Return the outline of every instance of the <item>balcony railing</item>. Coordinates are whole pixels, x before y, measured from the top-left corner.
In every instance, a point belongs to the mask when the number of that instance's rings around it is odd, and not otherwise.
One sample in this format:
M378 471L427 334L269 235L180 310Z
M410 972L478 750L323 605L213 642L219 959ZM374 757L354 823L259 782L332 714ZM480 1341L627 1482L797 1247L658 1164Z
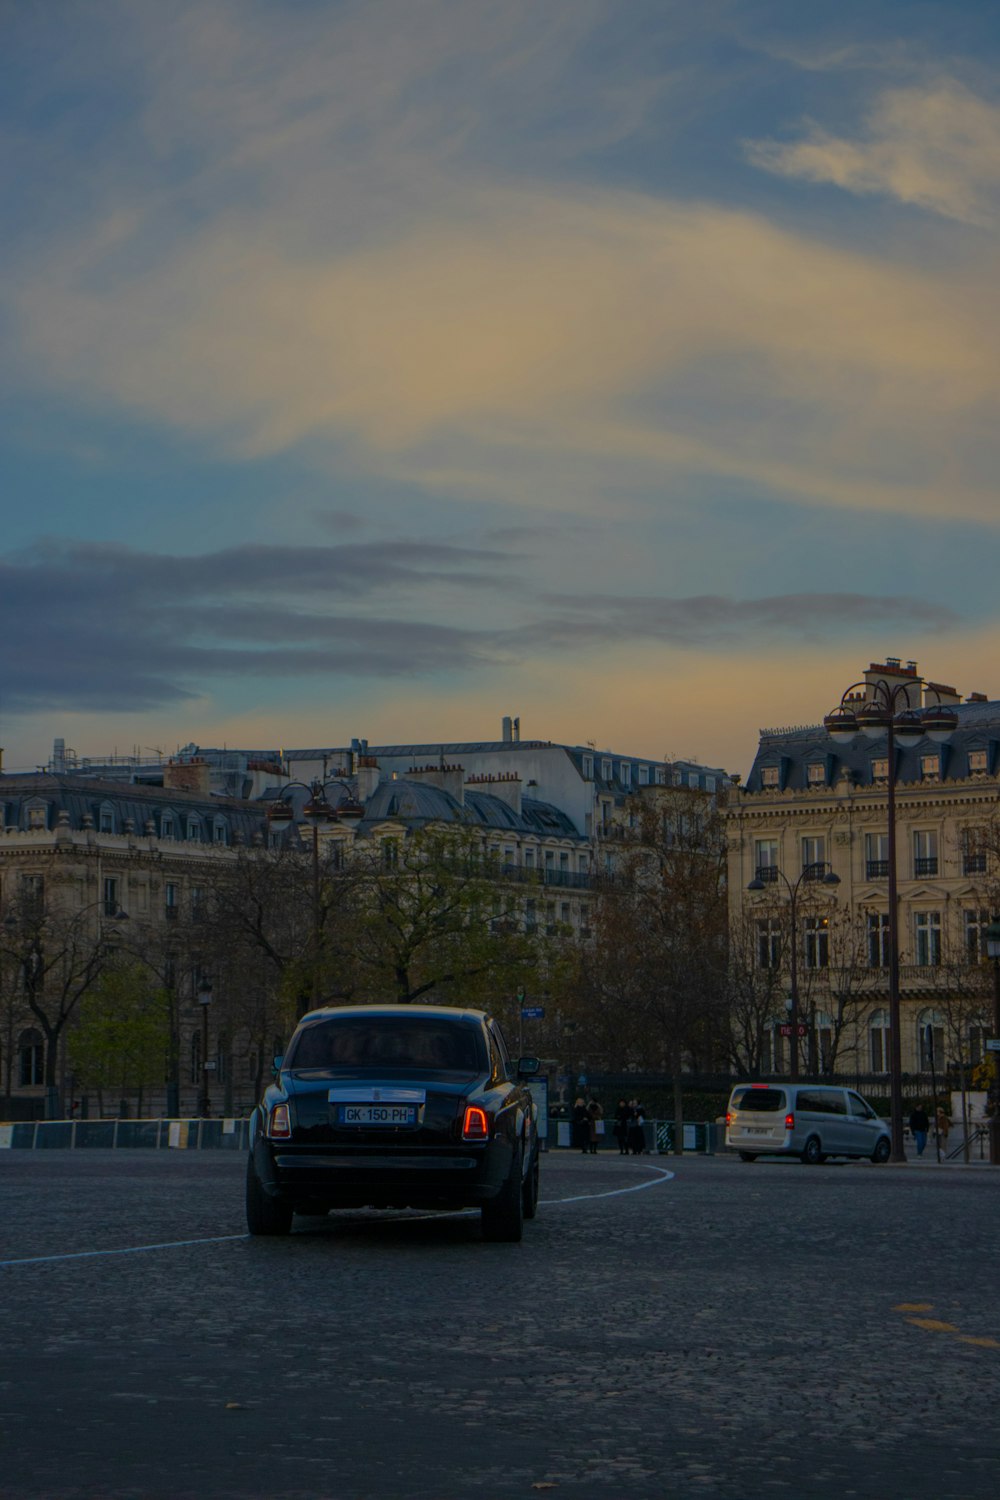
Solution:
M985 853L966 853L963 857L963 873L967 875L987 873L987 857Z
M756 870L756 878L764 883L777 883L779 874L778 866L774 865L759 865Z
M889 872L889 861L881 859L871 859L866 861L866 877L871 880L880 879L887 879Z
M936 856L918 857L914 859L914 873L916 877L935 876L938 874L938 857Z

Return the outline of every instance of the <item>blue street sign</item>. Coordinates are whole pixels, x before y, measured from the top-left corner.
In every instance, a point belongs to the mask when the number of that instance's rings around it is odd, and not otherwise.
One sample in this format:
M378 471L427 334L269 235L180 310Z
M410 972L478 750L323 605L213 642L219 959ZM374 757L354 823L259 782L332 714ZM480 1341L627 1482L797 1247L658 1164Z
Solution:
M544 1007L540 1006L523 1006L521 1012L522 1019L540 1019L544 1017L545 1013Z

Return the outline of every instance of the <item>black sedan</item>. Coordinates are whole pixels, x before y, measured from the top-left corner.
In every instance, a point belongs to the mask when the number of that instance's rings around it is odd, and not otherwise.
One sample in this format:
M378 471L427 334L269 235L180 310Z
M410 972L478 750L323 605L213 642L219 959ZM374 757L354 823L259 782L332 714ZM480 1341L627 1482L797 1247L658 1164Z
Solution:
M483 1011L433 1006L329 1007L308 1013L299 1024L283 1057L275 1059L275 1078L252 1115L246 1194L247 1224L253 1235L287 1235L294 1214L323 1214L334 1208L481 1208L483 1238L494 1241L520 1241L524 1220L535 1217L538 1199L539 1151L536 1108L525 1079L538 1071L537 1059L511 1060L498 1022Z

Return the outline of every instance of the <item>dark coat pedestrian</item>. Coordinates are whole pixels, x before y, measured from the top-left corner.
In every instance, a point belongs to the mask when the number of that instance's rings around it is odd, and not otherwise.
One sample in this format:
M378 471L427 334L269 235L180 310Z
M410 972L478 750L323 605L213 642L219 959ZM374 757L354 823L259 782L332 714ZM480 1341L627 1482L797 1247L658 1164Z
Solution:
M645 1107L640 1101L633 1099L630 1103L632 1112L628 1137L631 1154L640 1155L646 1153L645 1121Z
M918 1103L911 1112L909 1119L909 1128L914 1140L918 1157L922 1156L927 1143L928 1132L930 1127L929 1117L922 1104Z
M597 1154L599 1140L603 1134L603 1107L597 1099L592 1098L587 1106L588 1120L588 1141L590 1154Z
M618 1102L615 1113L615 1121L613 1132L618 1143L620 1155L627 1155L629 1151L629 1128L632 1117L632 1110L630 1104L622 1097Z
M589 1153L590 1133L590 1119L586 1104L582 1097L578 1097L574 1104L572 1118L572 1143L573 1147L585 1153Z

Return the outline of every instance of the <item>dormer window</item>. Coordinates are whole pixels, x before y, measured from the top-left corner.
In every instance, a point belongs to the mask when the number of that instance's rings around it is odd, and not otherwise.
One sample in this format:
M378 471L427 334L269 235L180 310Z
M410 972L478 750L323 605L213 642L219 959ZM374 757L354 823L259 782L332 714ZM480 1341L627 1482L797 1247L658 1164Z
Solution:
M113 808L108 804L104 804L100 807L99 814L99 831L102 833L112 834L115 830L115 817Z
M824 762L813 762L808 764L807 769L807 781L809 785L821 785L826 783L826 767Z
M637 770L638 784L644 786L649 784L649 767L644 765L640 765Z
M921 774L924 779L937 779L940 775L940 759L939 754L935 752L921 756Z
M173 815L169 813L162 813L160 821L160 836L164 839L173 839L175 836L175 828Z
M608 758L601 761L601 775L603 780L607 782L612 779L613 771L612 761Z
M187 840L192 842L201 840L201 830L200 821L195 818L189 818L187 824Z
M620 776L621 784L625 787L629 787L631 783L631 764L626 762L620 762Z
M48 807L43 804L36 804L28 807L27 812L27 827L34 830L48 828Z
M984 772L989 770L989 759L987 750L983 749L969 750L969 768L970 772Z
M873 781L884 780L888 780L889 772L889 763L888 758L872 759L871 766L871 773Z
M779 769L775 766L766 766L761 769L761 783L763 787L773 787L775 788L779 786Z
M594 772L594 759L592 755L583 755L582 760L582 775L585 780L592 780Z

